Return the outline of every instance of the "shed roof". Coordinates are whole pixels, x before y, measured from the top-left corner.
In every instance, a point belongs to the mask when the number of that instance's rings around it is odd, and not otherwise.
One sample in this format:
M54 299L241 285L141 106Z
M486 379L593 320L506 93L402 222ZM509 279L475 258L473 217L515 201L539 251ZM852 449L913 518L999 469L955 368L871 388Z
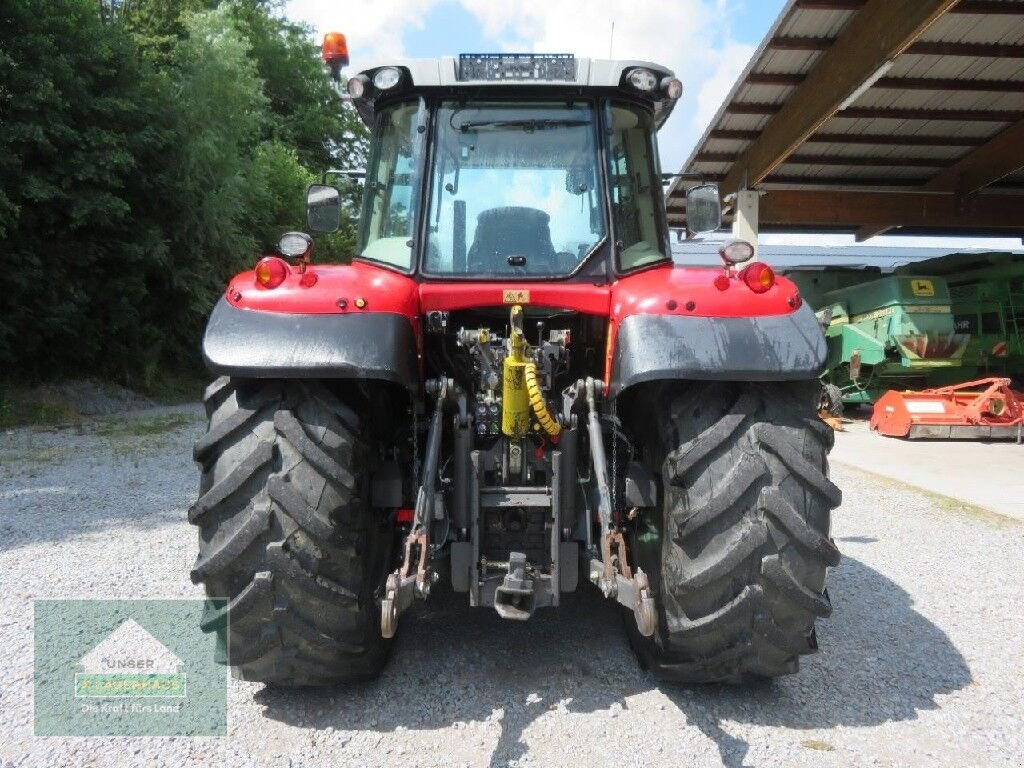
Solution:
M993 259L1024 262L1024 250L994 252L988 249L969 249L945 247L898 247L854 245L833 246L821 245L769 245L761 244L758 257L781 273L797 270L816 269L877 269L883 272L890 272L905 265L928 263L930 273L936 273L940 264L944 270L963 269L967 264L990 263ZM672 256L677 264L689 266L722 266L718 251L723 242L709 240L688 240L672 243Z
M856 232L860 240L891 229L908 234L1024 234L1024 0L790 0L742 73L682 169L687 176L672 183L669 195L670 224L681 227L685 221L685 189L701 178L720 182L723 196L744 187L762 189L761 230L823 230Z

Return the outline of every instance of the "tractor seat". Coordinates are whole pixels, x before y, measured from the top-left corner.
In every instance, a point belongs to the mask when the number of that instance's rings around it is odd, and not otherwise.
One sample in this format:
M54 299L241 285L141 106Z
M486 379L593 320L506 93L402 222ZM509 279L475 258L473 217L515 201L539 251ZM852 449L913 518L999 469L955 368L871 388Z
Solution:
M532 273L545 273L551 271L555 260L555 251L552 244L549 226L550 216L543 211L534 208L509 206L485 210L478 215L474 240L468 254L470 272L507 274L516 272L516 267L509 264L508 257L512 255L524 256L526 260L525 271Z

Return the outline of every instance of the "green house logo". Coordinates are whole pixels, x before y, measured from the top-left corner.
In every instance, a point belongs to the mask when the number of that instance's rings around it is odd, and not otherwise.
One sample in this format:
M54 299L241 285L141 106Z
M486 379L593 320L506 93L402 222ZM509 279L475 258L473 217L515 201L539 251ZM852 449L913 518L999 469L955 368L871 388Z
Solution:
M200 625L226 613L225 600L170 599L166 600L38 600L34 602L34 731L36 736L224 736L227 732L227 674L228 622L221 622L216 630L203 632Z
M181 669L185 663L135 621L129 618L80 660L79 665L83 671L74 674L75 697L111 698L123 696L181 698L186 697L186 675Z

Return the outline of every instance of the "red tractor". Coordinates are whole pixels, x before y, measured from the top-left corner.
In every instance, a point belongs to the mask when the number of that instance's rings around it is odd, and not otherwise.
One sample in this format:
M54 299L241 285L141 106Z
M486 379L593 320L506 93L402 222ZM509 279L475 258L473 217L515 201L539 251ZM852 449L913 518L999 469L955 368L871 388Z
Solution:
M228 660L242 679L285 685L316 685L372 676L381 670L403 612L443 580L475 606L492 608L504 619L524 621L588 581L623 607L639 660L661 678L688 681L739 681L796 672L799 656L816 650L815 619L830 615L825 571L840 559L828 527L842 494L828 478L827 457L834 436L817 416L826 346L820 325L793 285L756 260L746 242L724 246L722 269L681 268L672 264L655 135L682 92L672 72L656 64L537 54L485 54L375 66L347 79L348 95L373 134L355 257L346 265L311 264L309 235L289 232L274 255L232 279L210 318L203 342L205 361L218 377L204 394L210 429L194 446L202 483L188 519L200 528L200 554L191 577L227 605L204 620L206 630L230 624ZM338 229L342 207L337 189L319 183L308 190L308 229L326 233ZM718 189L702 184L687 195L690 229L707 233L721 225Z

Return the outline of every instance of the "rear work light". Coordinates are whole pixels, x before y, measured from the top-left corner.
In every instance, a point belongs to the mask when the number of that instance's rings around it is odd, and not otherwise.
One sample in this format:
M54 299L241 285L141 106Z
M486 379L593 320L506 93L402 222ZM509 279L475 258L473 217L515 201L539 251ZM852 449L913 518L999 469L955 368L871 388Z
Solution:
M754 255L754 249L753 245L746 241L740 240L734 240L722 246L719 250L719 254L724 263L729 266L733 266L750 260Z
M283 283L290 271L286 262L282 259L275 256L266 256L258 261L255 268L255 275L257 284L266 289L272 289L277 287Z
M365 75L357 75L348 79L346 85L346 89L350 97L354 99L360 99L367 95L370 81Z
M626 79L633 88L643 92L653 92L658 85L658 79L654 72L645 68L639 67L629 71Z
M377 90L386 91L395 87L401 82L401 71L394 67L385 67L380 69L374 74L373 81L374 86Z
M775 282L775 275L771 267L762 262L756 262L747 266L740 272L739 276L750 289L756 293L763 293L772 288Z
M298 232L288 232L281 236L278 245L278 250L283 256L291 258L299 258L306 257L312 249L312 241L310 237L304 233Z
M680 80L676 78L664 78L661 82L661 90L663 95L669 99L674 101L679 99L682 95L683 91L683 86Z

